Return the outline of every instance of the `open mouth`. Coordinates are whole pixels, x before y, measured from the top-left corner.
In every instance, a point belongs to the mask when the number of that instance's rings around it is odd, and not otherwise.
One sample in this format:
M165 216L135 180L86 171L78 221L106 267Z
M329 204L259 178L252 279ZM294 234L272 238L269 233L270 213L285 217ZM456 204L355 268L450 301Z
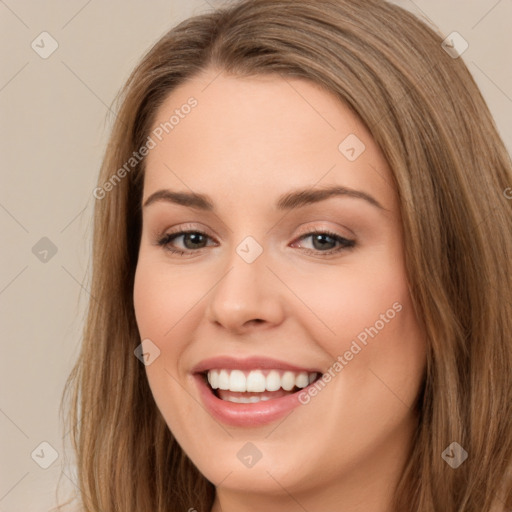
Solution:
M221 400L234 403L248 404L277 399L296 393L313 383L321 377L321 372L289 371L285 371L277 369L258 369L247 371L236 369L212 369L201 373L202 378L215 397Z

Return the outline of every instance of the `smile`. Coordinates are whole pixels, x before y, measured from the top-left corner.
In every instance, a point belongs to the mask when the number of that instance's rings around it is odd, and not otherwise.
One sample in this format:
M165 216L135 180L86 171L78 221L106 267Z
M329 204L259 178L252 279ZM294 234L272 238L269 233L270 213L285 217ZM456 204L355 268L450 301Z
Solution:
M249 371L221 369L207 371L207 379L212 390L216 390L216 396L223 400L238 403L254 403L282 397L292 393L294 388L303 389L318 378L318 373L284 371L275 369L269 370L253 370Z
M214 418L224 423L234 426L249 427L263 425L279 419L301 404L298 399L299 392L311 385L323 374L319 370L298 368L278 361L263 358L254 358L242 360L236 360L232 358L216 358L199 364L193 372L202 400L208 411Z

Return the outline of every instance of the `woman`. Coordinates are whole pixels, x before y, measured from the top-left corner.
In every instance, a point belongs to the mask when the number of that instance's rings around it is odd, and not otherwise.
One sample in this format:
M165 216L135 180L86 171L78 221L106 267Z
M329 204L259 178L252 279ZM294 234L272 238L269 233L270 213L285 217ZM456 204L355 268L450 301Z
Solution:
M406 11L378 0L248 0L187 20L169 32L144 57L127 82L96 190L92 295L80 357L68 382L73 391L70 421L77 458L81 505L87 511L271 510L504 512L512 507L512 345L512 256L511 162L484 101L462 60L442 44L444 39Z

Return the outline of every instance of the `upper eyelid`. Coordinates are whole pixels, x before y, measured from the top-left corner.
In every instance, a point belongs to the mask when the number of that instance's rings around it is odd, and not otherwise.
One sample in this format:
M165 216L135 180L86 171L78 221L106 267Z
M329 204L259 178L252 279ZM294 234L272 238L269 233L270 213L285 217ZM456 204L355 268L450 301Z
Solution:
M218 238L214 235L206 228L185 225L181 225L175 230L168 231L166 230L160 233L156 233L157 236L174 235L180 235L190 233L200 233L208 236L211 238ZM300 230L300 233L295 236L301 237L305 235L320 233L330 232L335 235L340 237L350 239L350 236L356 236L354 234L345 236L345 235L336 232L336 230L331 228L325 227L309 227Z

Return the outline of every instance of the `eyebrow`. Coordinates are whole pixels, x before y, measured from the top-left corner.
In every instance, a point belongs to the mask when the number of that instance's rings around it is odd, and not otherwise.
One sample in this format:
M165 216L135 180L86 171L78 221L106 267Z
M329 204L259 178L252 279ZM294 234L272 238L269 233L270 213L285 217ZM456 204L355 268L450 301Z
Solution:
M280 196L276 204L277 210L289 210L320 202L332 197L346 197L364 200L378 209L385 210L385 208L372 196L364 192L341 186L332 186L328 187L314 189L308 188L295 190ZM146 207L156 202L162 201L207 211L214 211L215 207L213 201L208 195L191 192L178 192L167 189L161 189L150 195L146 200L143 206Z

